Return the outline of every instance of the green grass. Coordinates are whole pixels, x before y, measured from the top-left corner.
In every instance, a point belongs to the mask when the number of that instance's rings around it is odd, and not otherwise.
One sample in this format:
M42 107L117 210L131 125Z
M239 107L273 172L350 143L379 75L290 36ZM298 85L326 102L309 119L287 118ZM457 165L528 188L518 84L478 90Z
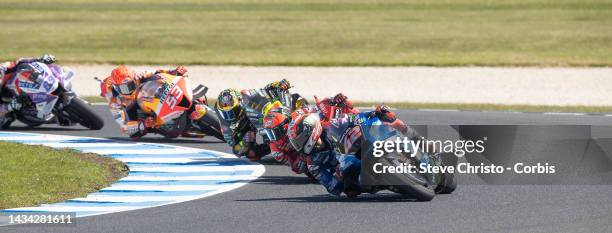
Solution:
M0 59L6 60L28 55L33 56L48 52L56 54L60 61L72 63L196 64L235 65L308 65L321 66L344 65L413 65L446 66L483 65L491 66L612 66L612 0L438 0L376 1L354 0L250 0L161 1L105 0L98 1L72 0L45 1L3 0L0 4Z
M87 194L104 187L127 174L124 164L111 158L102 157L94 154L87 154L79 153L73 150L65 149L58 150L47 147L26 145L0 141L0 209L29 206L35 206L46 203L52 203L76 197L83 197Z
M478 103L474 104L448 103L422 103L400 102L390 102L385 104L394 108L407 109L448 109L457 110L480 111L501 111L524 112L549 112L572 113L612 113L612 106L565 106L543 105L511 105L489 104L482 104ZM368 107L379 105L381 103L369 102L355 102L355 106Z

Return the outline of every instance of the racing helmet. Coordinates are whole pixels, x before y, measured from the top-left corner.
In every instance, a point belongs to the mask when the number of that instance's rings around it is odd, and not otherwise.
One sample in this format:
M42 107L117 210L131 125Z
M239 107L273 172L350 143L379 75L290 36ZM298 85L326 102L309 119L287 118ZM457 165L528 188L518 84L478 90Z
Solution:
M263 120L263 130L270 141L275 141L280 140L283 135L285 135L288 127L288 124L291 120L289 113L289 109L284 106L277 106L270 109L264 117Z
M291 144L295 150L305 154L310 154L316 143L320 139L323 129L321 125L320 119L318 113L308 113L298 110L292 114L292 119L289 124L287 132Z
M239 115L241 114L243 109L241 105L242 99L241 93L232 88L221 91L216 102L215 107L221 118L227 122L233 122L237 120Z
M134 81L135 74L131 71L124 65L121 65L112 70L110 78L111 78L111 84L113 89L118 93L124 95L131 95L135 91L137 86L135 80Z
M351 109L353 108L353 105L351 101L347 99L349 98L342 93L338 93L335 97L334 95L333 102L334 102L336 106L343 108L346 108L344 107Z

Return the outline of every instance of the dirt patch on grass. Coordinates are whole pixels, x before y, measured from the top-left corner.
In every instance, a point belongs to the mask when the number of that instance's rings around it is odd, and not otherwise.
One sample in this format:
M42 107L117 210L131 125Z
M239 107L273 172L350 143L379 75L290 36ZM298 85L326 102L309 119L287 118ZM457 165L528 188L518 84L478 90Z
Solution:
M122 178L127 176L129 172L129 169L127 165L117 160L99 155L91 153L85 153L80 155L81 160L91 162L97 164L106 168L111 172L111 176L107 177L107 181L111 182ZM96 189L100 189L104 187L96 187Z

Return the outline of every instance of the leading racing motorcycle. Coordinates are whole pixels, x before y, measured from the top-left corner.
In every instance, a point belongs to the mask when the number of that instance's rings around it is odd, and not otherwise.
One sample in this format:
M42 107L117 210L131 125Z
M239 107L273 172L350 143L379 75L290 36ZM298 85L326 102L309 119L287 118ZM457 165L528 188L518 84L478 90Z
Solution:
M87 128L94 130L99 130L104 126L104 122L91 108L89 104L78 96L72 89L71 81L74 76L74 72L67 68L52 64L47 64L40 62L32 62L19 64L8 80L4 88L7 88L2 92L1 101L5 103L12 103L22 106L17 110L11 111L6 115L7 121L0 127L4 129L10 127L11 123L17 120L31 127L39 126L43 124L56 122L62 126L70 126L78 123Z
M359 114L332 119L327 129L328 135L338 153L355 155L358 159L362 160L361 165L364 166L364 156L373 156L373 148L368 145L375 141L395 141L397 137L405 137L405 135L396 128L385 124L382 120L369 112L359 113ZM374 193L383 190L388 190L413 197L420 201L428 201L433 199L436 194L449 194L455 190L457 183L453 173L428 173L410 172L389 174L374 177L369 174L362 174L360 169L350 171L345 179L354 181L364 180L364 176L369 176L370 180L376 180L381 181L381 185L359 185L360 192ZM410 163L417 168L424 163L431 166L456 165L456 161L449 160L441 154L428 154L418 148L412 148L412 144L408 143L409 151L416 151L414 157L406 153L395 152L389 153L375 161L385 166L402 166Z

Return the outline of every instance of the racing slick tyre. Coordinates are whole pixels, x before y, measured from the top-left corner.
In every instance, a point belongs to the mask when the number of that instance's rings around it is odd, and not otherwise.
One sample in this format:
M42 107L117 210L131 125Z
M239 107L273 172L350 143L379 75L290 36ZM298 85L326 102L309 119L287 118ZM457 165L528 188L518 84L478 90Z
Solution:
M78 122L81 125L92 130L100 130L104 125L104 121L82 100L78 98L73 98L68 106L67 104L63 109L66 113L68 113L71 119Z
M385 182L389 184L404 184L402 185L392 185L392 191L398 193L408 195L414 198L418 201L431 201L435 196L435 186L428 183L426 179L419 174L407 173L398 173L389 176L385 176ZM384 165L382 166L396 166L402 164L396 159L383 159L379 161Z
M213 111L208 111L203 117L199 119L197 123L199 127L200 127L204 134L212 136L224 142L225 142L221 129L220 122L216 115Z
M435 190L436 194L449 194L453 192L456 188L457 186L457 181L454 173L444 173L441 177ZM458 158L452 154L440 154L441 159L444 166L453 166L456 168L458 160Z

